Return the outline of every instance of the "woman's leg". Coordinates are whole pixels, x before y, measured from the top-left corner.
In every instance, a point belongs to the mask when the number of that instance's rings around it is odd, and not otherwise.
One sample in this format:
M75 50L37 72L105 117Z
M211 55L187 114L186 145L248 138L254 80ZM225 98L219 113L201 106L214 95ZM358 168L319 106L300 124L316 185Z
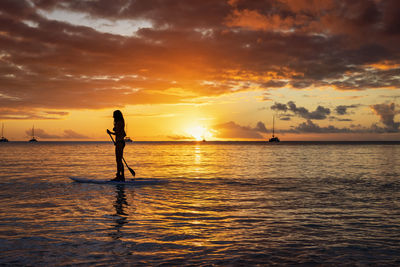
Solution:
M123 155L123 151L125 144L120 142L117 142L116 147L116 155L117 171L117 175L124 177L124 168L122 160Z

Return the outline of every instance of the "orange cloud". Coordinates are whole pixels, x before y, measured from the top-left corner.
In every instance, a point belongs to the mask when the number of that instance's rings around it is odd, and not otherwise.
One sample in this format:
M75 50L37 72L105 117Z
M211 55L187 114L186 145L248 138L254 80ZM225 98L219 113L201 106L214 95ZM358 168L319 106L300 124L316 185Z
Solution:
M234 10L233 14L229 17L227 19L227 25L231 27L237 26L242 27L243 27L255 30L263 30L267 29L269 25L269 21L268 18L262 15L255 10L248 10L246 9L241 11L237 10Z
M246 9L242 10L235 9L231 15L227 18L226 25L230 27L240 27L247 28L253 30L260 30L283 31L289 31L294 25L294 19L290 17L284 18L277 14L266 16L261 14L256 10L250 10Z
M370 67L379 70L383 70L398 69L400 68L400 64L398 63L393 62L386 60L383 61L374 63L366 65L365 67Z

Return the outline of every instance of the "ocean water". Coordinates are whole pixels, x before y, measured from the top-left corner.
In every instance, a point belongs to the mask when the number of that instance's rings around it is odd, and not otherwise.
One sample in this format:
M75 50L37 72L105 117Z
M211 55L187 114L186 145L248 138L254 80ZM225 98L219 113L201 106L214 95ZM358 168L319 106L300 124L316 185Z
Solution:
M59 266L81 265L118 266L147 265L264 265L393 266L400 266L400 143L287 143L273 144L258 142L152 142L126 144L125 159L137 173L137 177L162 179L168 183L145 186L123 186L74 183L68 176L78 176L96 179L110 179L115 175L114 151L111 143L40 142L35 144L17 142L0 144L0 265Z

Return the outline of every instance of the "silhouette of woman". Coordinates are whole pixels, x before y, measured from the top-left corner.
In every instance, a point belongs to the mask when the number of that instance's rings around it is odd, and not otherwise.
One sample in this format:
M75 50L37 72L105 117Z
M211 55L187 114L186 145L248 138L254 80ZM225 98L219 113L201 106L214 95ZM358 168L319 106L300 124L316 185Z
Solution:
M123 155L123 151L125 146L125 143L124 138L126 135L124 128L125 128L125 124L123 116L120 110L115 110L113 113L114 122L114 126L113 131L115 132L112 132L107 129L107 134L112 134L116 136L115 141L115 151L117 167L117 172L116 177L111 180L116 181L125 181L124 172L124 166L122 162Z

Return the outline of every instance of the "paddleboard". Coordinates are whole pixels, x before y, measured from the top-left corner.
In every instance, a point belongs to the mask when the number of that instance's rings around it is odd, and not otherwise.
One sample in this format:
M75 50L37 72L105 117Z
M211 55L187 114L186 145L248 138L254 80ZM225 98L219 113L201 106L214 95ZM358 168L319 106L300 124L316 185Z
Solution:
M148 185L153 185L165 183L167 182L165 180L153 179L146 179L140 178L132 180L120 181L103 180L95 179L90 179L79 177L68 177L72 180L79 183L103 184L120 185L131 185L135 186Z

